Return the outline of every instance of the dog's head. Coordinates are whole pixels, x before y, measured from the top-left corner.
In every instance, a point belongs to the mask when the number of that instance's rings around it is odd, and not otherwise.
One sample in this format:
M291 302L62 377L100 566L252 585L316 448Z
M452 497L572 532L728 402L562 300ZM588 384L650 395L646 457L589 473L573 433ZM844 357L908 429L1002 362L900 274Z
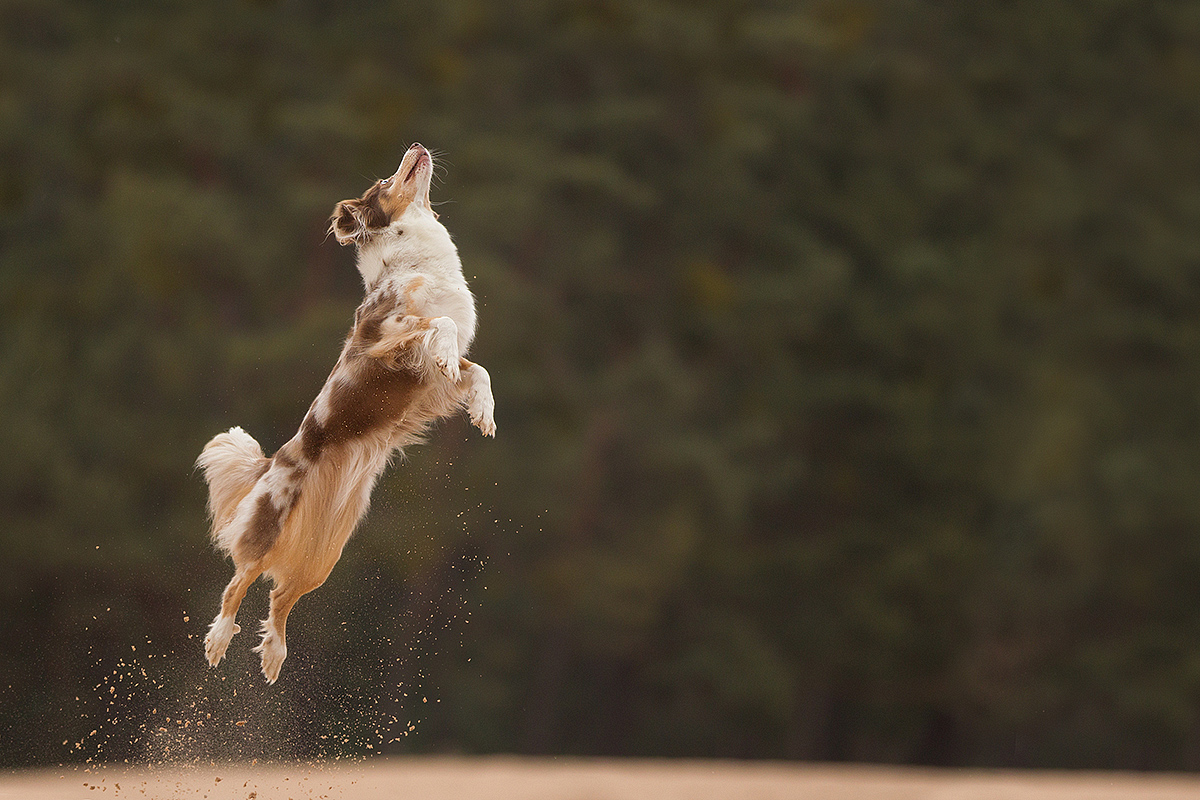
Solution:
M331 217L330 230L340 244L355 244L361 247L403 219L417 215L436 221L437 215L430 204L429 192L433 169L432 155L421 144L413 144L405 154L396 172L390 177L375 182L360 198L342 201L337 204Z

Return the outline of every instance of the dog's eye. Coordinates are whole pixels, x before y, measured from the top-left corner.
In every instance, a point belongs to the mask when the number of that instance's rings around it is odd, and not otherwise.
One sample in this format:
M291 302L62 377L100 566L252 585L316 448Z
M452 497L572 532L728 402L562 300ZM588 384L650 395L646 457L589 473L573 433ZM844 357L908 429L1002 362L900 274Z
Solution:
M383 179L379 182L381 187L385 186L389 183L390 179Z

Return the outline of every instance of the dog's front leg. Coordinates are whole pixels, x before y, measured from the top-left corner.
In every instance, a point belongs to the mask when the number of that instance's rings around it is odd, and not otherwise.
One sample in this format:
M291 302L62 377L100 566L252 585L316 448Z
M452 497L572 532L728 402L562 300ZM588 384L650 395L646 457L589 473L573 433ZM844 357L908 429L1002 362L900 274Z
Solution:
M490 376L485 368L464 358L459 359L460 375L459 386L463 393L463 400L473 424L477 426L485 436L495 437L496 426L494 419L494 400L491 389Z
M451 318L444 316L432 318L401 314L384 320L380 327L379 339L366 350L367 355L381 359L395 369L407 365L422 369L435 369L443 374L454 384L459 383L460 374L457 325ZM420 350L414 351L409 348L415 343L419 343Z
M457 324L450 317L442 316L428 319L429 329L424 340L426 350L436 366L452 383L457 384L460 379L460 372Z

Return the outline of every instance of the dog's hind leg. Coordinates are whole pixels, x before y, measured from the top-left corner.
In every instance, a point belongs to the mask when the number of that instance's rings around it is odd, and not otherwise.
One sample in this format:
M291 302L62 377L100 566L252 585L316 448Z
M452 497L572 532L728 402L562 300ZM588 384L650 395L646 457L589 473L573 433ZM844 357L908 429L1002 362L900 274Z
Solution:
M292 584L282 583L271 591L269 617L262 623L262 642L253 650L261 655L262 671L269 684L273 684L278 678L282 664L287 655L286 640L286 620L292 608L299 598L315 587L301 589Z
M221 610L210 627L205 640L205 654L210 666L216 666L223 658L232 636L240 631L240 627L235 623L236 614L249 586L261 575L262 569L256 563L238 566L234 576L224 591Z

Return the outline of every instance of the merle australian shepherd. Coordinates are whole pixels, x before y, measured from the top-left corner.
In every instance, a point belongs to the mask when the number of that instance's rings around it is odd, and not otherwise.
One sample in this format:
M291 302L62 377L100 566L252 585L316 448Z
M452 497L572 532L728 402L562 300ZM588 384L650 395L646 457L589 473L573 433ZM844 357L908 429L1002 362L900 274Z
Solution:
M276 681L286 655L285 624L296 600L324 583L368 505L374 483L395 451L417 441L430 422L465 408L473 422L485 435L495 436L494 405L487 370L463 358L476 330L476 313L455 246L428 201L433 159L423 146L413 144L393 176L376 182L359 198L337 203L329 227L339 243L356 245L357 262L366 290L341 355L294 437L267 459L254 438L237 426L211 439L198 459L208 486L214 546L231 557L236 570L204 642L208 663L218 665L238 627L234 617L249 586L263 573L273 579L269 615L262 625L262 641L256 648L268 683Z

